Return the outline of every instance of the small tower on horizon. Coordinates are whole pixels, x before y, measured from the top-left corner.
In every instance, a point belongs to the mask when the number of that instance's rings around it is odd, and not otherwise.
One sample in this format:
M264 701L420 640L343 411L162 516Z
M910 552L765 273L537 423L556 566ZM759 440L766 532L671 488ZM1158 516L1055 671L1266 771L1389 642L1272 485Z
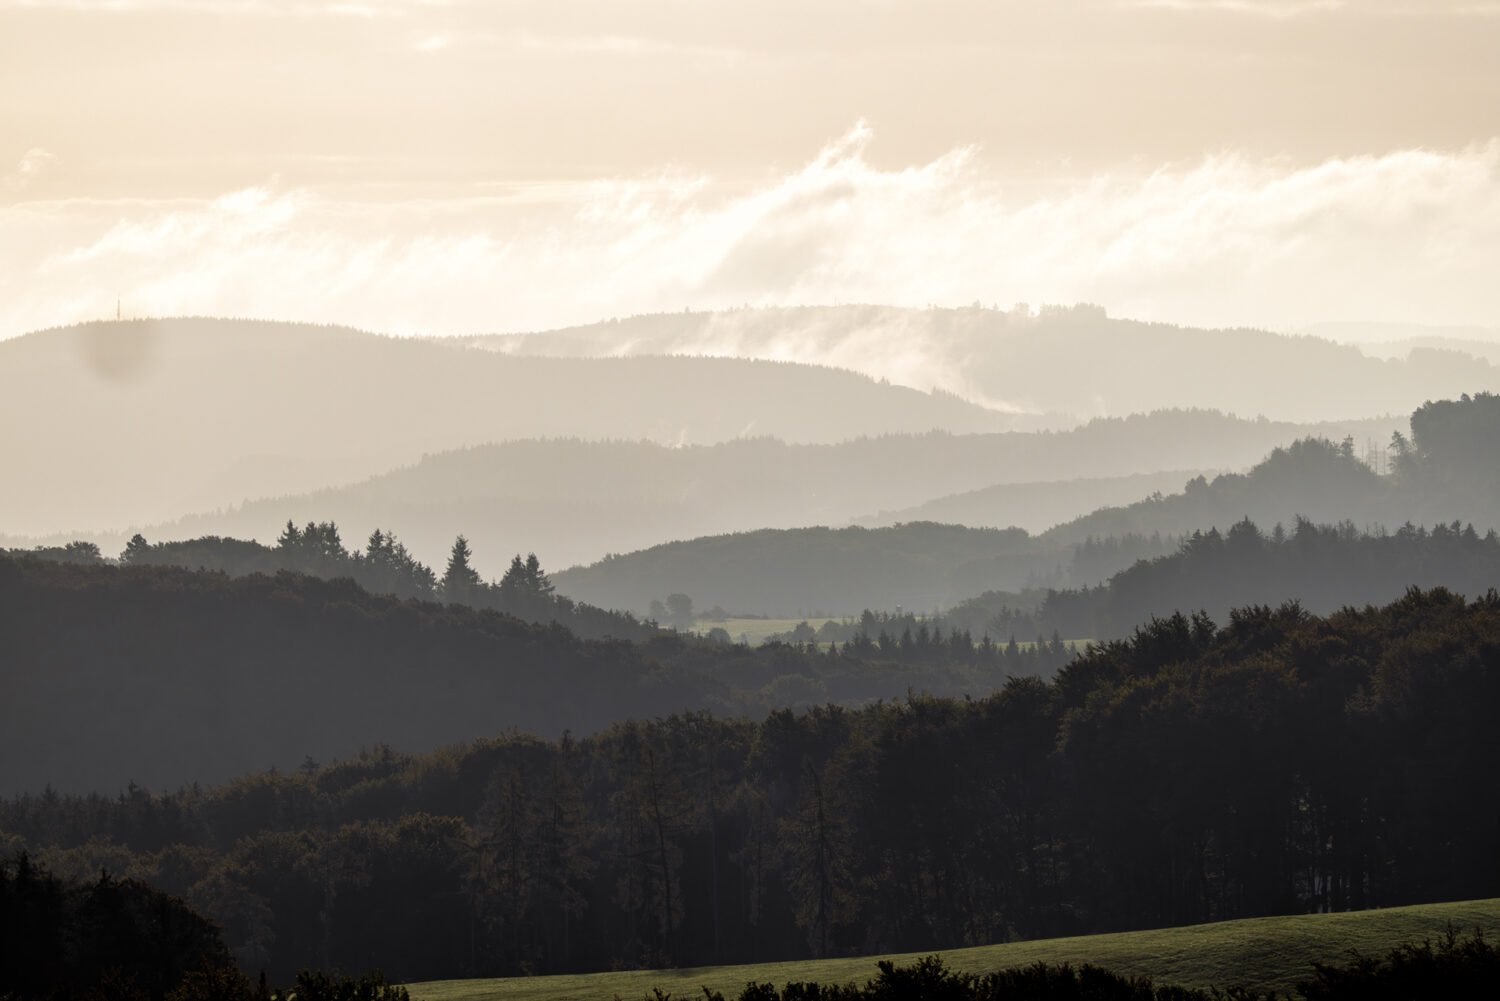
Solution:
M117 309L116 318L117 322L121 320L121 299L117 296Z

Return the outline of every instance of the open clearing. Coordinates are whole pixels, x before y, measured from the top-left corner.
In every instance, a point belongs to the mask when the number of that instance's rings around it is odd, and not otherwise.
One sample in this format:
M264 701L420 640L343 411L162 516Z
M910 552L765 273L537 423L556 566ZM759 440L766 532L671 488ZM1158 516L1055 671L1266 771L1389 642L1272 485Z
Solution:
M1275 989L1289 995L1297 981L1310 975L1313 961L1339 963L1352 948L1366 954L1382 954L1399 943L1439 937L1450 924L1465 934L1481 927L1489 935L1500 929L1499 898L1348 913L1261 918L1175 928L983 946L940 953L950 968L980 973L1037 962L1094 964L1122 973L1197 988L1241 984L1260 990ZM863 982L876 974L876 959L887 958L905 966L926 953L670 970L613 972L585 975L427 982L408 986L413 1001L565 1001L619 998L629 1001L646 997L655 986L683 1001L701 997L705 985L735 999L746 982L816 981L826 983Z
M739 618L735 617L717 621L705 618L696 620L692 629L705 634L713 628L724 628L729 634L733 642L745 642L755 647L772 635L790 632L805 620L815 631L830 621L837 623L845 621L841 618L816 617L804 618Z

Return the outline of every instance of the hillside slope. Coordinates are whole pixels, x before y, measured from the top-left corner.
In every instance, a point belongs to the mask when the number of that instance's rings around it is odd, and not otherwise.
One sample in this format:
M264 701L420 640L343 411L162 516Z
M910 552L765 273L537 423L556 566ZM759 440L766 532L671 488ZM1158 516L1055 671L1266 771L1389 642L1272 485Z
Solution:
M1299 980L1310 978L1313 963L1344 963L1350 949L1377 956L1401 943L1439 938L1449 926L1466 931L1480 928L1491 934L1500 928L1500 898L1402 907L1361 912L1256 918L1163 929L1008 943L939 952L950 969L978 974L1040 962L1078 966L1088 963L1126 975L1151 977L1155 982L1201 989L1235 986L1290 994ZM413 1001L566 1001L586 997L649 997L656 987L676 997L692 997L705 987L735 998L746 983L816 982L822 984L863 983L875 975L877 959L909 966L925 953L669 970L629 970L587 975L439 981L408 985Z
M975 527L1020 527L1037 534L1075 517L1082 517L1103 506L1129 504L1157 493L1179 492L1185 483L1201 475L1214 475L1207 470L1166 470L1113 477L1095 477L1060 481L1000 484L938 497L915 506L879 512L854 519L854 524L866 527L884 527L912 521L931 521Z
M1312 426L1241 420L1213 412L1159 412L1094 422L1072 431L967 435L938 433L862 438L836 444L789 444L761 437L705 446L670 447L651 442L536 440L477 446L425 457L418 463L349 486L266 499L140 529L151 542L213 534L270 541L287 522L335 520L349 538L361 538L375 527L394 532L423 562L441 568L456 535L464 533L474 548L476 568L487 577L498 577L514 553L536 552L549 571L674 540L768 528L845 524L873 509L908 507L933 497L1003 484L1122 476L1161 469L1246 468L1274 448L1308 434L1387 438L1405 422L1397 418ZM1058 518L1094 510L1107 501L1084 482L1057 509ZM88 534L112 555L124 547L128 532ZM0 545L29 547L33 540L0 538Z
M1076 419L1166 407L1213 407L1247 416L1307 422L1412 410L1424 400L1500 387L1500 369L1468 352L1413 345L1397 359L1373 358L1355 347L1317 337L1283 335L1255 329L1208 330L1108 317L1098 306L1045 307L1039 312L979 308L911 309L875 305L842 305L732 310L715 313L656 314L554 331L471 339L473 343L514 354L589 356L673 353L790 359L836 365L924 389L936 386L972 399L1028 411L1070 415Z
M713 443L755 434L795 442L834 442L865 434L998 431L1012 427L1012 417L944 395L932 395L831 368L719 358L542 359L508 357L448 341L385 338L341 327L212 319L101 322L31 334L0 343L0 447L7 461L8 486L0 496L0 532L29 535L150 523L258 497L300 492L355 480L418 460L423 454L489 442L569 436L653 441L671 445Z

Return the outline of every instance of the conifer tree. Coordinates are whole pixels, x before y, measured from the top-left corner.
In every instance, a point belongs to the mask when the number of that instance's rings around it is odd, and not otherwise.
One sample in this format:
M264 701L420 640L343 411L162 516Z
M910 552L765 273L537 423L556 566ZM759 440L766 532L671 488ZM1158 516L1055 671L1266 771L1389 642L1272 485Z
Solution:
M441 594L446 602L472 604L483 586L480 576L471 566L470 561L472 554L466 538L460 534L455 539L441 583Z

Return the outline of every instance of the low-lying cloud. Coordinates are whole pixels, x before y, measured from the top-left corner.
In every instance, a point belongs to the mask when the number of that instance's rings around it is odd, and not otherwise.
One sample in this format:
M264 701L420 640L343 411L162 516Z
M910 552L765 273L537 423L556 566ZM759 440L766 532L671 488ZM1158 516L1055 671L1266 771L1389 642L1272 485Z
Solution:
M1211 326L1258 325L1286 328L1340 317L1494 325L1500 300L1500 139L1458 150L1410 150L1303 165L1227 154L1147 170L1133 164L1112 171L1017 184L987 164L982 149L964 147L905 169L879 166L867 154L874 135L861 123L794 171L745 185L681 169L587 183L495 188L448 198L390 196L360 200L268 183L207 200L25 201L26 157L0 216L0 336L113 314L118 296L127 315L231 315L337 322L399 334L534 330L638 313L765 304L876 302L896 305L1096 301L1117 315Z

